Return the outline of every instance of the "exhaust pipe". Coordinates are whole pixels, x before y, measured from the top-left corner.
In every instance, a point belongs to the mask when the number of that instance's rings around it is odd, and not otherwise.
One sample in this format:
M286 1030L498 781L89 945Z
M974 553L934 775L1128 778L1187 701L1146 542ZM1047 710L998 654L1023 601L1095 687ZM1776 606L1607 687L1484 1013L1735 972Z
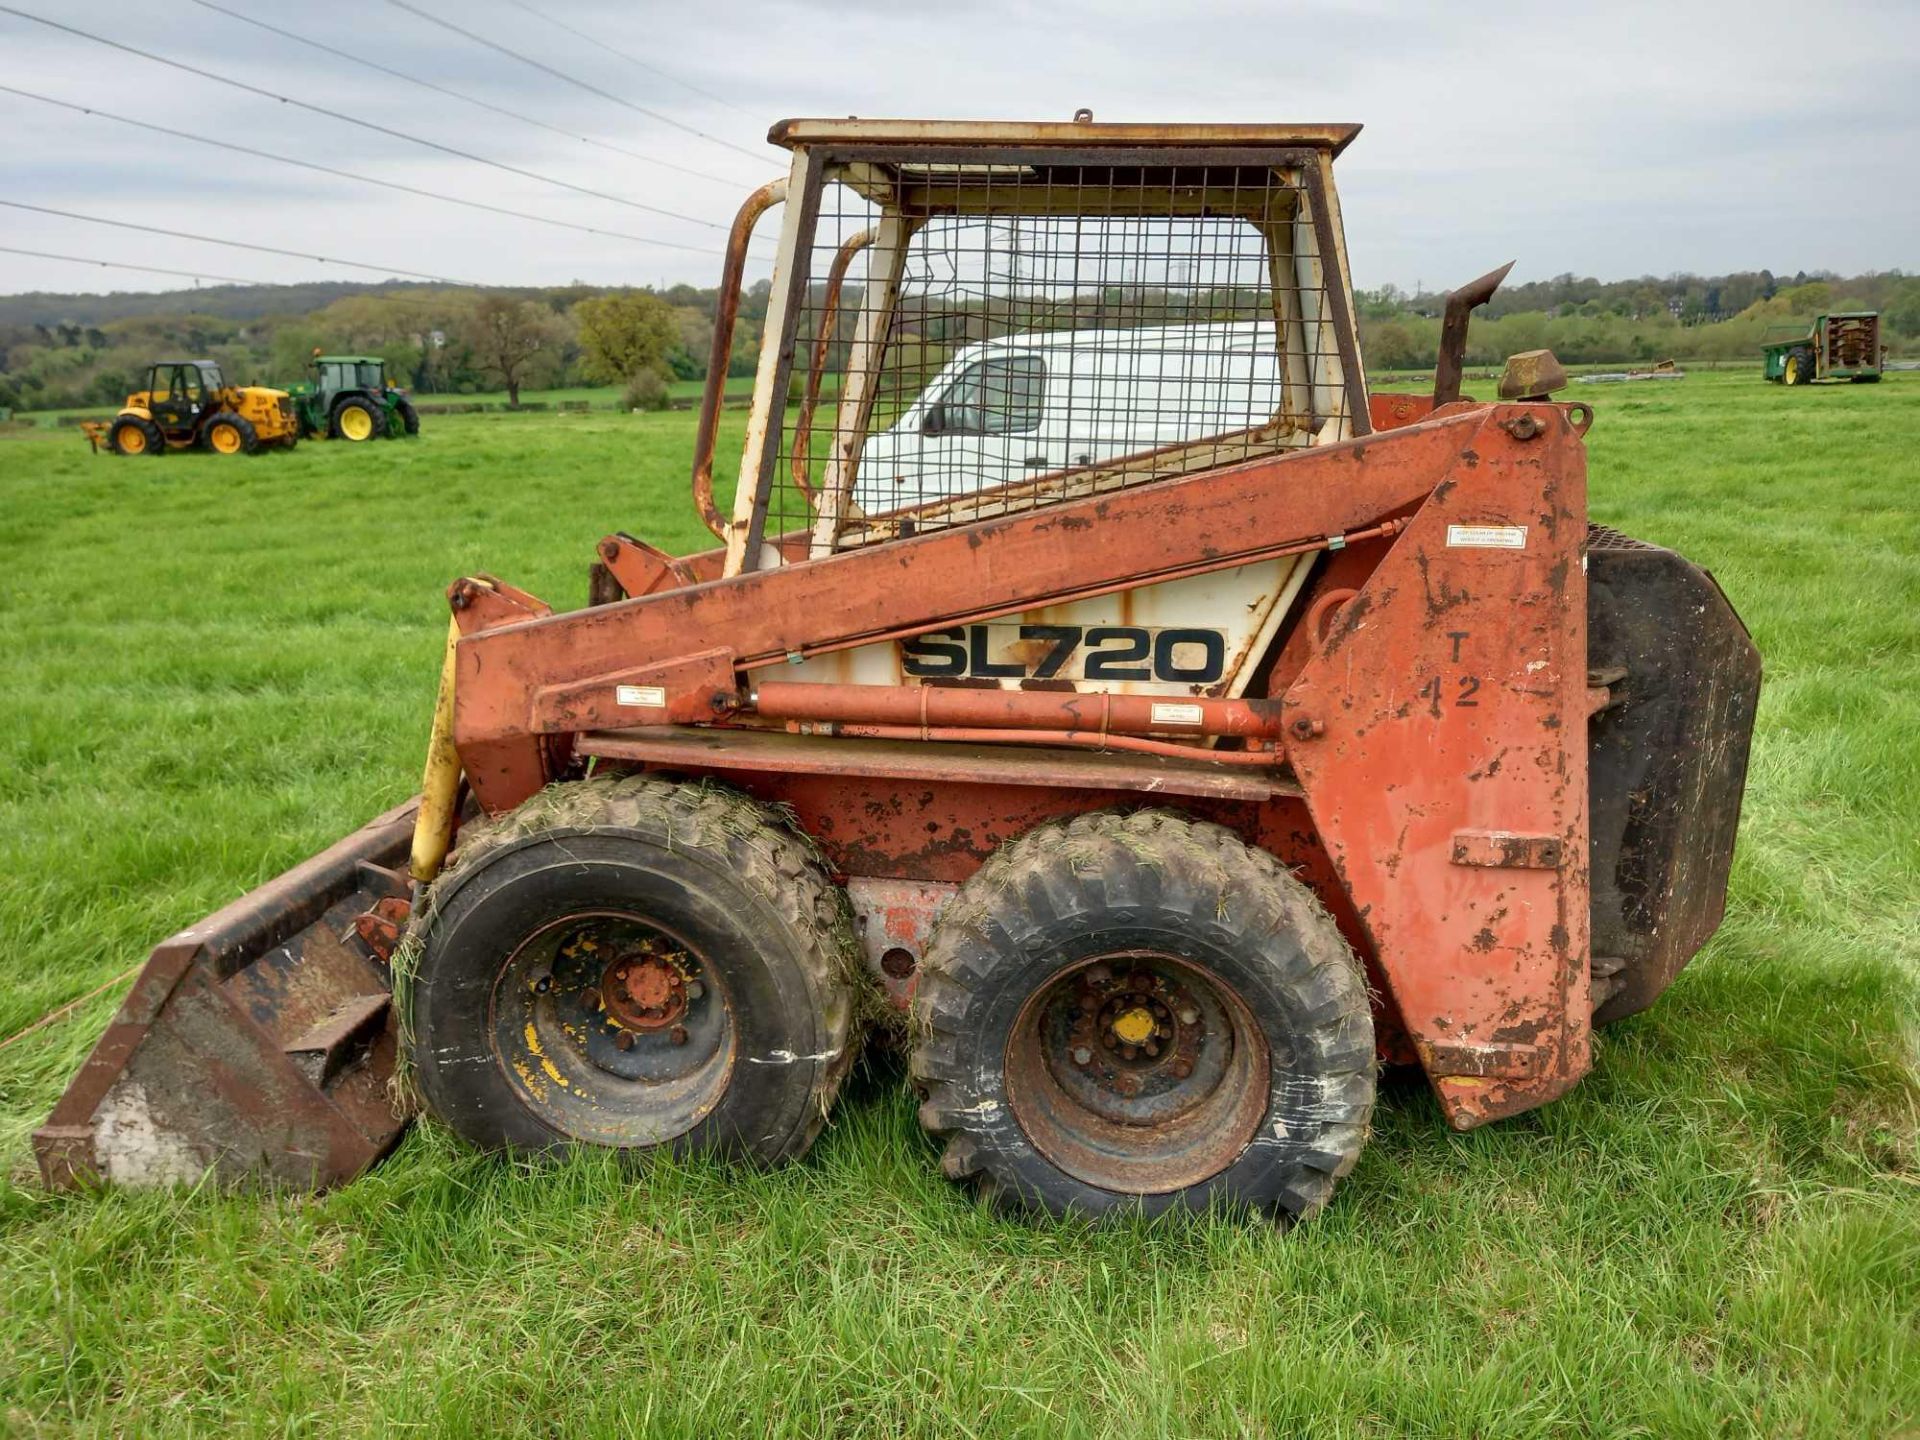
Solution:
M1451 292L1446 301L1435 369L1433 404L1435 408L1459 399L1470 313L1475 308L1490 301L1515 262L1510 262Z

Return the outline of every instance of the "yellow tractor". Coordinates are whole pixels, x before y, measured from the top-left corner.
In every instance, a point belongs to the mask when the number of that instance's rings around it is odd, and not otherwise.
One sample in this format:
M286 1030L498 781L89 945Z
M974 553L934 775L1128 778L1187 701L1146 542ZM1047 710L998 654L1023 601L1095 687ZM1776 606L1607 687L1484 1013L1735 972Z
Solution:
M131 394L112 422L86 422L83 427L96 453L103 443L112 453L123 455L162 455L168 448L182 449L197 445L216 454L256 453L262 448L282 446L291 450L298 442L298 428L292 401L286 392L263 387L230 385L225 380L217 363L209 360L162 360L149 367L145 389Z

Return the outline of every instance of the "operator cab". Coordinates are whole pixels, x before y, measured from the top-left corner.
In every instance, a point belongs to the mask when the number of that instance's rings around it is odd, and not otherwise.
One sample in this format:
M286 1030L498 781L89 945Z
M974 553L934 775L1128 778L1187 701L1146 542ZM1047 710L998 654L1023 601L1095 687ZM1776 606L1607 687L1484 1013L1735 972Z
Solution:
M209 360L161 360L150 366L146 386L151 417L163 430L175 431L191 429L225 385L219 365Z

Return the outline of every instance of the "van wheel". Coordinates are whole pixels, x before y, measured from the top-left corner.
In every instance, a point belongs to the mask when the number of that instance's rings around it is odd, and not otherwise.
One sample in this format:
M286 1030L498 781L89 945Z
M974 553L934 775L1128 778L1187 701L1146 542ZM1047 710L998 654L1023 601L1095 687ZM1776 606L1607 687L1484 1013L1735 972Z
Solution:
M922 964L914 1011L922 1035L911 1064L924 1093L921 1123L945 1142L942 1170L1004 1206L1061 1215L1241 1206L1286 1222L1320 1209L1363 1148L1376 1087L1373 1027L1364 975L1337 928L1304 883L1221 827L1165 811L1085 816L1039 827L990 857L943 914Z

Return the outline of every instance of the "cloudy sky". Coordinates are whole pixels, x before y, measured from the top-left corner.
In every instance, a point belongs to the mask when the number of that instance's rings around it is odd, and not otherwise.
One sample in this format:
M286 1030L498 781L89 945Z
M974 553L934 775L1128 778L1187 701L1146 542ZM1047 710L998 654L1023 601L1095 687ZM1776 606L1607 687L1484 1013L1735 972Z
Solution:
M486 283L713 283L724 227L743 192L778 171L766 125L789 114L1062 119L1086 105L1102 120L1362 121L1367 129L1341 161L1342 197L1357 283L1454 284L1517 255L1516 280L1570 271L1610 278L1681 271L1920 268L1920 4L1913 0L1608 0L1600 5L1363 3L1350 5L1158 0L979 6L906 0L706 0L700 4L570 0L346 0L313 5L218 0L267 29L187 0L5 0L0 13L0 199ZM230 249L0 206L0 246L251 280L369 278L371 272ZM174 288L190 281L0 252L0 291ZM398 132L373 132L19 18L19 10ZM359 180L305 170L47 104L49 99L350 172ZM549 130L293 41L300 36L544 123ZM377 179L609 233L599 235L379 188ZM530 173L514 174L413 142L430 141ZM591 86L598 94L481 43L486 40ZM1839 224L1817 202L1838 193Z

